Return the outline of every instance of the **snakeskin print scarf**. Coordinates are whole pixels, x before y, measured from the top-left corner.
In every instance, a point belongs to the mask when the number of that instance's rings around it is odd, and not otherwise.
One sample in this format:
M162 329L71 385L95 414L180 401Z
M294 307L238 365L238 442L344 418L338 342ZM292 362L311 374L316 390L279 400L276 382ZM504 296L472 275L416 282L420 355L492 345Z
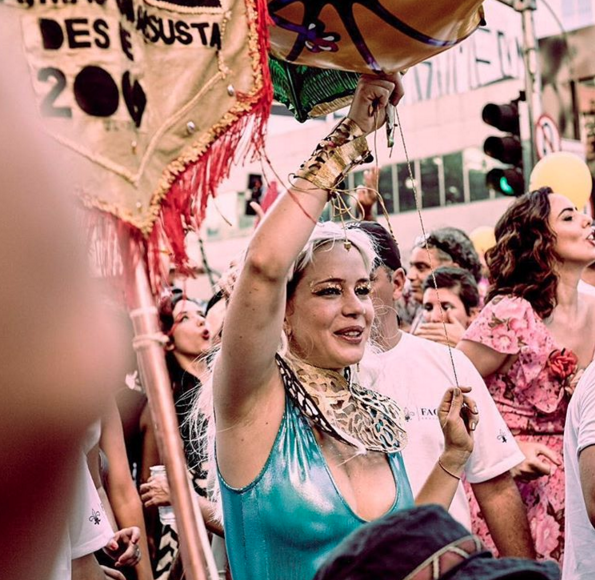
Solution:
M359 448L363 446L366 450L387 453L402 451L407 443L407 434L403 427L404 421L403 414L397 403L390 398L372 390L362 387L353 380L349 368L345 369L345 374L331 370L314 367L297 358L290 356L283 358L277 354L276 359L287 393L300 410L315 427L339 440Z

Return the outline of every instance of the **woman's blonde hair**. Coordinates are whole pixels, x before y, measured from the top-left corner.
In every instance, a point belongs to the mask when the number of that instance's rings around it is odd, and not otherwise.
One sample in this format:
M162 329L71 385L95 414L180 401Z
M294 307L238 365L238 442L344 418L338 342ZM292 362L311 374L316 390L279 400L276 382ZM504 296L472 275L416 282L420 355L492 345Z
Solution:
M359 228L347 228L334 222L326 221L317 224L307 242L295 260L287 284L287 299L291 298L305 270L315 259L315 252L322 247L328 245L332 247L337 243L342 243L355 248L362 256L366 270L370 273L377 257L373 240L365 231Z

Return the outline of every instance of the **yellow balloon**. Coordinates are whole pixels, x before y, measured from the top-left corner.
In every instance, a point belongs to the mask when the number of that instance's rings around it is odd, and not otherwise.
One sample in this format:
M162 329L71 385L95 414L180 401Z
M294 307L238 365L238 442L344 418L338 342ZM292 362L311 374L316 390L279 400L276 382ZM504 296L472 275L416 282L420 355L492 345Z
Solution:
M494 228L490 226L479 226L472 231L469 236L478 254L481 255L494 246L496 242Z
M566 152L557 152L546 156L535 165L530 177L530 191L548 186L556 193L563 195L573 202L578 209L582 209L590 198L592 187L592 178L589 168L581 158L574 154Z

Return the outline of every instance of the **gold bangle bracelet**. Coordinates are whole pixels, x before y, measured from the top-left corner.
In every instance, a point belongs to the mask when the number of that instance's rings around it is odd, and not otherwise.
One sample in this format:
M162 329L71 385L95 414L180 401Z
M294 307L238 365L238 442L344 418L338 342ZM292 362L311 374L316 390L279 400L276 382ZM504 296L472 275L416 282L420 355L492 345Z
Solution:
M440 468L446 473L459 481L461 480L461 477L456 475L447 469L445 467L440 460L439 458L437 461L437 462Z
M310 158L303 164L295 175L310 182L320 188L331 192L345 177L352 167L373 160L364 134L357 124L349 118L345 118L334 128L330 135L320 142Z

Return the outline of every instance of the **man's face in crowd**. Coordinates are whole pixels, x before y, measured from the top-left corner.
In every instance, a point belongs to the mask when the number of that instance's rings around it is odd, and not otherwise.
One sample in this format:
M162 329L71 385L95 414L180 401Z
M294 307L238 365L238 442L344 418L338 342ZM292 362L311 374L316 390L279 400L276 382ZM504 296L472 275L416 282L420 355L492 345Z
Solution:
M452 260L442 260L437 249L433 248L415 247L411 252L409 269L407 273L407 277L410 282L413 297L416 302L422 303L423 297L423 283L430 274L433 267L435 269L441 266L448 266L454 264Z
M461 299L457 287L451 288L439 288L437 291L434 287L426 289L423 295L423 320L427 323L443 323L442 316L446 317L444 321L448 323L447 312L460 323L466 329L471 323L474 317L473 313L475 309L471 309L471 314L467 314L465 307Z

